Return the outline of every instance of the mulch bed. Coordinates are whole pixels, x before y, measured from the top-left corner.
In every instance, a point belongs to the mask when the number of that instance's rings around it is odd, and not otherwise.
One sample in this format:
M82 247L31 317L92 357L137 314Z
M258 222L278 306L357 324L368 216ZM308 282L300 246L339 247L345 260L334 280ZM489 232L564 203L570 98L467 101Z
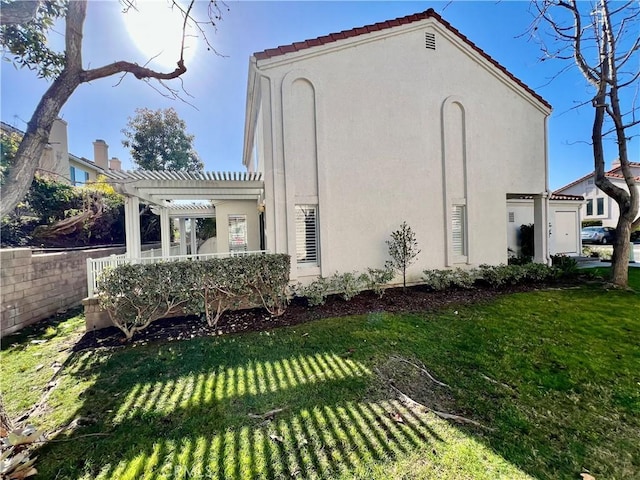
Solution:
M542 285L520 285L500 288L481 287L470 290L450 290L439 292L434 292L423 286L387 289L383 297L379 298L372 292L366 291L347 301L336 295L329 296L323 306L307 307L306 300L297 298L292 301L282 316L273 317L261 308L229 312L222 316L216 327L209 327L205 320L197 317L180 317L158 320L141 332L136 333L131 342L126 342L121 331L113 327L86 333L75 345L74 350L121 346L128 343L141 343L187 339L206 336L214 336L253 331L266 331L278 327L295 325L324 318L366 314L376 312L403 312L407 313L436 311L450 305L466 304L483 302L505 294L540 289Z

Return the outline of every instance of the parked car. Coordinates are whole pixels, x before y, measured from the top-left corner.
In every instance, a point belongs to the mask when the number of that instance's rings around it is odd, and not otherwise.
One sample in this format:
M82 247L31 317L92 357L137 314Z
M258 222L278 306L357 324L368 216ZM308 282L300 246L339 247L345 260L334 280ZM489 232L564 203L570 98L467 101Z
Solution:
M585 243L612 244L615 238L615 229L611 227L593 226L582 228L581 234L582 242Z

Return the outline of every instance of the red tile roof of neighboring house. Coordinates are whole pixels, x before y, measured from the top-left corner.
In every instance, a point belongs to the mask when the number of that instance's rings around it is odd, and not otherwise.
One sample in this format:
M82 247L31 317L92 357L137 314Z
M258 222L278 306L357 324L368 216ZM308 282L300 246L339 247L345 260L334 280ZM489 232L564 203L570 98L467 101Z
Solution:
M550 200L571 201L584 201L584 197L577 195L565 195L552 193L549 197ZM522 200L533 200L535 196L531 195L522 195L518 197L515 197Z
M573 200L578 201L583 201L584 197L583 196L575 195L571 195L557 194L553 193L549 196L550 200L565 200L569 201Z
M592 172L554 191L554 193L562 191L574 186L595 175L595 172ZM611 178L624 179L624 177L621 173L617 173L621 170L621 166L617 166L604 173L606 178ZM629 162L630 167L640 167L640 162ZM635 179L636 182L640 182L640 176L636 176Z
M552 108L548 102L523 82L512 74L495 60L444 19L431 8L423 12L365 26L330 34L316 38L264 50L253 54L257 60L263 60L290 53L311 48L369 33L383 30L423 20L429 18L433 18L443 25L515 82L543 104L549 108Z

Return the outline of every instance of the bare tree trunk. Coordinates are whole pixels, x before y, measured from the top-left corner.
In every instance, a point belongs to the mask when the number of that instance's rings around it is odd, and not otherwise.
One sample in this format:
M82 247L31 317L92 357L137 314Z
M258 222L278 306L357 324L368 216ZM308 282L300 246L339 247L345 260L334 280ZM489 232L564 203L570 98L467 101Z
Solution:
M158 72L131 62L119 61L98 68L87 70L82 70L82 55L83 27L86 15L87 0L74 0L69 3L65 21L65 65L63 70L43 96L30 120L25 134L19 147L2 189L2 196L0 200L0 215L5 215L14 210L18 203L26 195L49 137L51 128L61 109L80 84L120 73L131 73L138 79L154 78L160 80L176 79L187 71L181 54L175 70L168 73ZM191 0L188 9L184 12L183 38L185 33L186 22L195 0Z
M18 149L13 166L9 170L5 183L2 189L2 201L0 207L0 215L5 215L11 212L19 202L27 193L41 157L47 144L50 131L54 122L63 106L79 84L77 72L70 72L65 69L43 96L28 124L27 130Z

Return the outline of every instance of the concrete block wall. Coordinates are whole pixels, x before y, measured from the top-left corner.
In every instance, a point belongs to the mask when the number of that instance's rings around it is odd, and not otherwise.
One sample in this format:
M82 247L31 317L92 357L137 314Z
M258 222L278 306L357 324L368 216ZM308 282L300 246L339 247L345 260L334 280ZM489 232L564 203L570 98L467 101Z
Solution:
M59 311L80 304L87 294L86 259L104 257L114 254L124 253L124 247L115 247L40 254L32 254L30 248L0 249L0 335L4 336L15 332L26 326L47 318Z

